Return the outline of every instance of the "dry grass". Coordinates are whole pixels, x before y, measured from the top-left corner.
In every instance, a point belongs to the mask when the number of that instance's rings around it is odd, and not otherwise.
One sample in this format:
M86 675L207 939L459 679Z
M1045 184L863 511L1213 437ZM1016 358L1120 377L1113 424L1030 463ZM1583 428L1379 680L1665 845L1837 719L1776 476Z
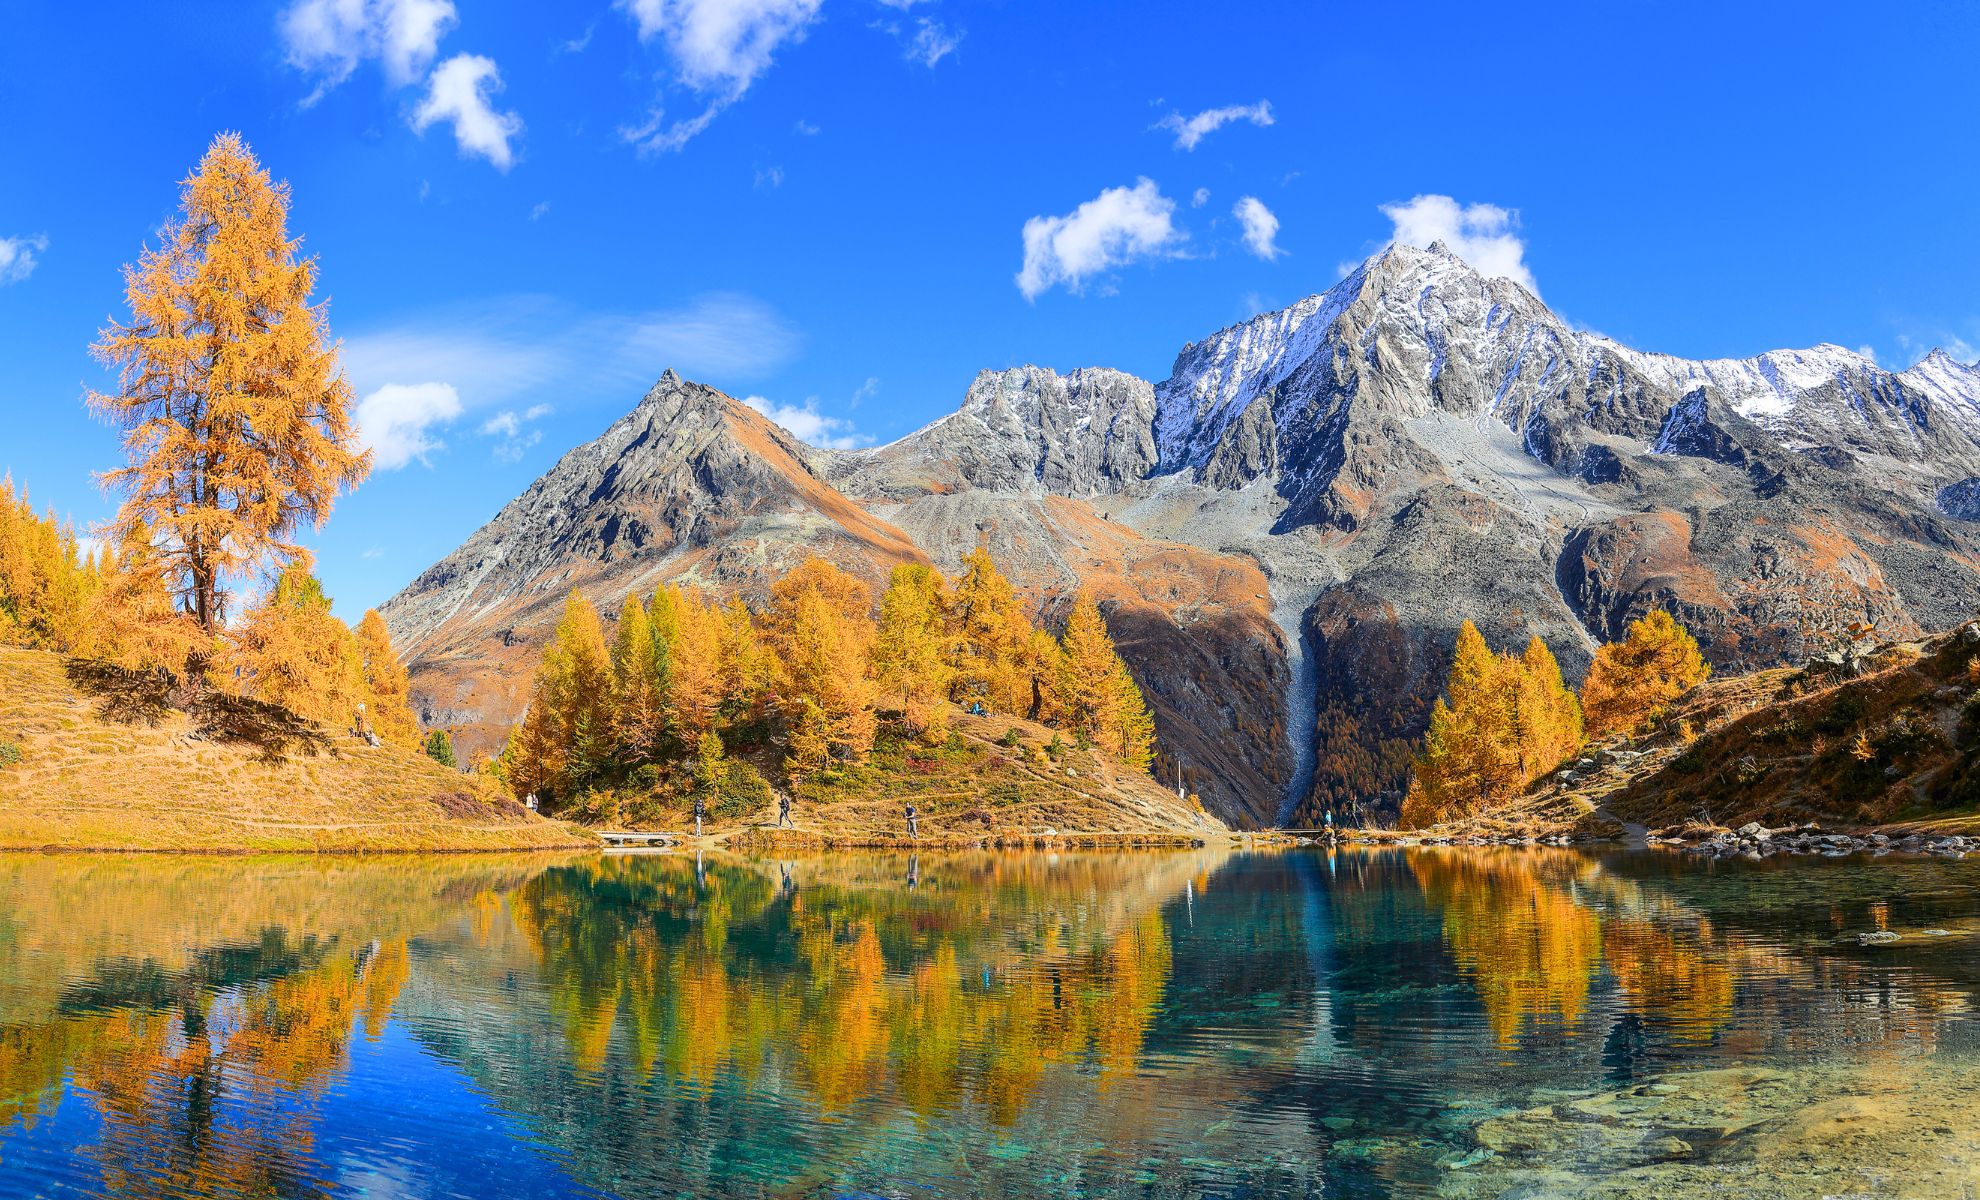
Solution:
M223 725L264 727L269 714L232 707L194 715L148 702L138 689L108 686L93 695L72 682L60 656L0 647L0 741L19 745L22 761L0 770L0 849L223 851L406 851L542 849L596 844L587 834L525 812L489 781L447 770L418 753L368 746L355 738L319 730L296 731L277 721L284 744L274 752L252 740L223 740ZM86 671L77 678L84 687L94 686Z
M732 826L710 830L735 844L826 847L918 844L927 847L1069 845L1170 846L1194 844L1229 833L1223 824L1141 772L1120 770L1095 751L1076 749L1060 735L1063 752L1040 763L1034 751L1051 743L1056 731L1019 718L956 716L954 739L933 748L884 738L866 767L802 783L793 800L794 829L777 830L775 805ZM919 810L919 841L908 840L903 812L910 802ZM1003 744L1014 730L1017 746Z

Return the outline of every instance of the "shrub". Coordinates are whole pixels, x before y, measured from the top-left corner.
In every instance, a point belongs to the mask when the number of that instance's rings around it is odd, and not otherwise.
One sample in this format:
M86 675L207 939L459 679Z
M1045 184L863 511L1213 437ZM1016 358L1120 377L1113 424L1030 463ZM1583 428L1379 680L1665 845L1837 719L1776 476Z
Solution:
M20 763L23 759L23 751L19 745L12 742L0 741L0 768L6 768Z
M1015 748L1021 745L1021 735L1019 729L1015 726L1008 728L999 740L999 744L1007 748Z
M770 787L757 770L748 763L730 759L725 762L707 806L710 817L718 821L734 821L743 819L769 805L773 797Z

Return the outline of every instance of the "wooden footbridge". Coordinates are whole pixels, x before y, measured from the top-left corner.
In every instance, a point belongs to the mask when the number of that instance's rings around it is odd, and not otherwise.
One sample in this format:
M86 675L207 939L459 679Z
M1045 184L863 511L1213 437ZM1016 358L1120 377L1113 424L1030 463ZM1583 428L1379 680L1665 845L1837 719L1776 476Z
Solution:
M609 848L621 849L638 848L670 848L680 845L684 839L680 835L671 832L645 831L602 830L596 832Z

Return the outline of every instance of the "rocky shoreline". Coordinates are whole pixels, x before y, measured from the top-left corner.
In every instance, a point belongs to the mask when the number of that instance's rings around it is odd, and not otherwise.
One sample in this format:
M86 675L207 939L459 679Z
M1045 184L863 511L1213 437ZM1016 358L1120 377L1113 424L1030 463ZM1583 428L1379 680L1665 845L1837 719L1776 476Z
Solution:
M1878 831L1853 833L1824 830L1814 823L1770 829L1754 821L1733 830L1701 825L1691 825L1652 832L1648 838L1650 845L1672 847L1716 858L1738 858L1756 860L1777 856L1840 858L1862 853L1877 856L1893 854L1962 858L1980 849L1980 839L1958 835L1935 835L1913 831L1897 837Z

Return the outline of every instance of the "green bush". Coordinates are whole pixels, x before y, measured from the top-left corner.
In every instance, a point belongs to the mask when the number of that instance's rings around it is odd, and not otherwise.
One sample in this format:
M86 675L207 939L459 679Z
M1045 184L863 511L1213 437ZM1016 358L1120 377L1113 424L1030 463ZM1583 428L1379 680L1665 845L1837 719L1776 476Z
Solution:
M21 747L17 744L12 742L0 741L0 768L10 767L21 762L24 756Z
M1015 725L1006 730L999 740L999 744L1007 748L1015 748L1021 745L1022 741L1020 731Z
M737 821L761 811L772 802L772 793L768 784L754 767L747 763L731 759L724 763L725 768L707 805L710 818L720 821Z

